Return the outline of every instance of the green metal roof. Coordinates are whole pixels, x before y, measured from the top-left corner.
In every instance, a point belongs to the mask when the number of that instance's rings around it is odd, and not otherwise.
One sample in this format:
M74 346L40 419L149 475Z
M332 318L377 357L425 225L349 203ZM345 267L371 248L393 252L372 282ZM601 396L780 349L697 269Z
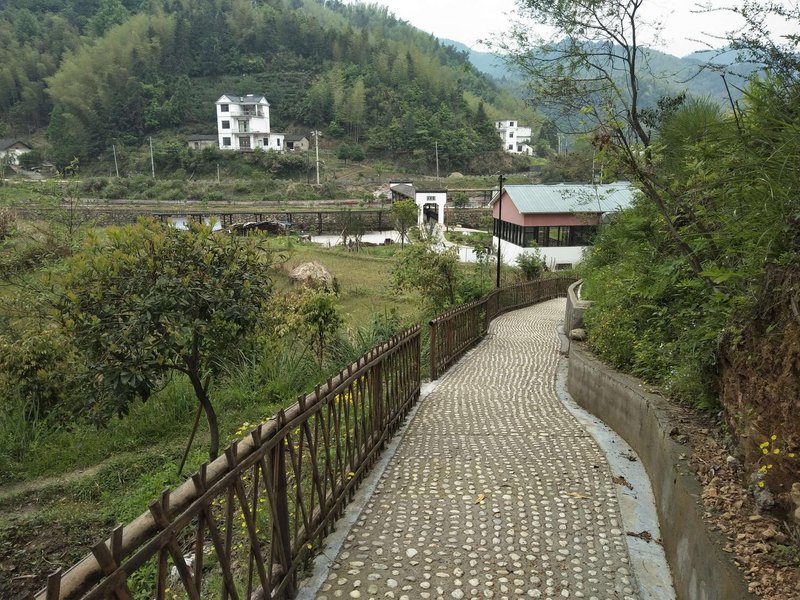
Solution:
M594 185L588 184L518 185L508 185L503 188L521 214L541 213L549 214L566 213L603 213L616 211L631 205L636 189L627 182ZM496 193L492 205L497 199Z

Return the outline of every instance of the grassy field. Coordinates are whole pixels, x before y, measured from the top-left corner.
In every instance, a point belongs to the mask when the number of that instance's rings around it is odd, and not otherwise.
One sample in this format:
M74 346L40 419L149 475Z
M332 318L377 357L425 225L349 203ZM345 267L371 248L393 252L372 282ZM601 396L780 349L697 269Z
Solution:
M418 319L420 305L419 298L408 292L402 292L392 289L390 275L393 262L391 257L400 247L383 247L365 248L358 252L350 252L343 248L333 248L329 249L310 244L293 244L282 270L285 274L303 262L316 261L326 267L338 281L340 292L338 304L345 316L347 325L354 328L366 323L374 313L383 313L396 309L405 323Z
M76 424L41 435L0 477L0 565L14 569L16 579L0 577L0 597L13 597L41 586L45 574L52 571L53 556L61 556L66 565L77 559L115 523L124 523L139 515L165 487L173 487L185 478L176 473L198 403L186 378L176 377L146 402L135 402L128 417L114 419L104 428ZM340 291L337 304L344 315L347 328L356 329L369 322L374 314L397 310L404 324L418 321L420 304L414 295L393 290L389 282L395 248L369 248L357 253L290 240L275 241L285 261L276 268L275 285L278 292L292 287L287 273L299 263L314 260L323 264L337 279ZM281 407L294 402L295 394L310 391L327 376L313 361L294 360L291 351L250 357L245 365L227 373L212 384L210 392L220 419L220 430L223 443L233 440L243 423L255 424L270 417ZM207 458L208 430L204 418L184 472L192 473Z

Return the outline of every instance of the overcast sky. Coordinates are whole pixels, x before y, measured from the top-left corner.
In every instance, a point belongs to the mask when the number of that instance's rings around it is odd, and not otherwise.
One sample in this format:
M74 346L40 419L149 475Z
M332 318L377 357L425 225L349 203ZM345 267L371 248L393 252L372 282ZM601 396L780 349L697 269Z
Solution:
M481 51L486 50L478 41L508 29L508 22L515 5L514 0L370 0L388 7L397 17L409 22L413 25L438 37L456 40ZM732 15L722 12L707 14L693 13L699 3L695 0L646 0L643 9L648 20L662 20L664 25L660 41L654 44L649 39L645 43L671 54L682 56L705 47L692 39L703 39L715 46L724 45L721 41L715 40L707 34L722 36L728 31L737 27L738 22ZM715 6L731 6L732 0L711 0Z

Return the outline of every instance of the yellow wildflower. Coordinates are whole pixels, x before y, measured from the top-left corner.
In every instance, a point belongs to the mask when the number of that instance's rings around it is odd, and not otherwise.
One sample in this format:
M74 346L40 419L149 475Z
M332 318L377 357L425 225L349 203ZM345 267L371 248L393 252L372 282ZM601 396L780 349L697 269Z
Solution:
M764 488L765 487L765 483L764 481L760 481L759 480L758 485L760 488Z

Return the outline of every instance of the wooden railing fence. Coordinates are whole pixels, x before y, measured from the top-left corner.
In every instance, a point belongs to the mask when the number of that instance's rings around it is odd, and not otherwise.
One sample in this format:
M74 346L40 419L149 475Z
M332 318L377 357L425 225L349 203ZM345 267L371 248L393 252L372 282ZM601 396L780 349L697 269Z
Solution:
M531 281L494 290L478 300L454 308L430 321L430 379L435 380L454 363L469 349L484 337L492 320L507 311L524 307L553 298L566 296L568 287L577 279L565 277L558 277Z
M36 600L94 599L99 598L176 600L218 597L224 600L290 598L304 563L312 556L354 493L356 487L420 394L420 327L416 325L366 354L335 377L251 432L249 437L229 446L222 457L201 467L189 480L172 492L168 490L131 524L115 528L109 539L97 543L87 557L63 574L59 571L51 575Z
M379 453L419 397L421 380L421 326L412 327L376 348L256 429L247 437L230 445L222 457L204 465L175 491L165 490L146 512L127 525L115 528L109 539L96 543L89 555L66 572L54 572L35 600L93 600L98 598L176 600L216 597L226 600L269 600L293 596L300 570L320 546ZM431 379L435 379L486 334L490 321L504 312L565 295L574 278L553 278L528 282L492 291L481 299L448 311L430 322Z

